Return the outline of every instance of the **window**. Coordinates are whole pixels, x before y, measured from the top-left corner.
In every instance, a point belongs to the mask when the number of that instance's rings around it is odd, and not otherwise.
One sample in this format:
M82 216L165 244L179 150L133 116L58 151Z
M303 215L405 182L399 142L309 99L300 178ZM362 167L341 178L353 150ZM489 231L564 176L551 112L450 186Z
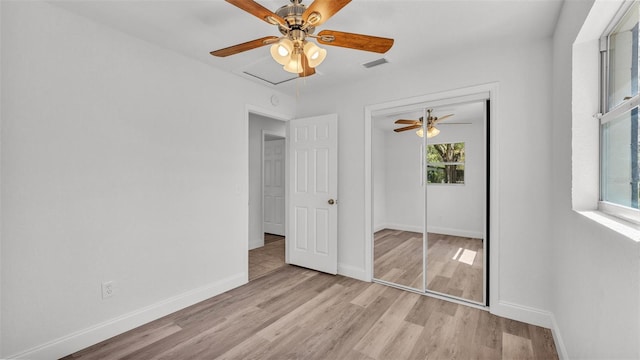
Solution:
M430 184L464 184L465 145L465 143L461 142L459 143L453 143L431 144L427 145L427 182Z
M602 57L602 71L603 77L602 86L600 128L600 210L640 223L639 202L640 198L639 175L639 149L638 110L640 105L639 84L639 36L640 2L632 1L623 15L615 21L601 41Z

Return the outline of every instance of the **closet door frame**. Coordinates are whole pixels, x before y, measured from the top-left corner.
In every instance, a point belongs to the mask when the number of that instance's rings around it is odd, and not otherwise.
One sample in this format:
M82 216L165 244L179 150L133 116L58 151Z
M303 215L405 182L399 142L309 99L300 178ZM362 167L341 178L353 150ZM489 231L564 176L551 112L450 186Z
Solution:
M498 265L499 255L495 249L499 248L499 230L498 213L494 204L499 203L497 177L498 170L497 153L497 145L489 140L497 138L496 116L498 83L492 83L476 86L371 105L365 107L365 232L365 272L362 280L375 282L400 288L406 290L478 308L489 309L490 305L497 303L499 291ZM429 291L426 286L427 254L428 237L427 232L427 211L426 207L427 193L425 183L425 214L423 234L423 286L424 292L411 288L373 278L373 217L372 203L373 199L372 184L372 118L406 110L472 102L485 100L485 122L484 126L486 182L484 234L483 245L484 256L483 261L483 279L484 287L482 303L472 301L453 296ZM425 136L424 147L427 142Z

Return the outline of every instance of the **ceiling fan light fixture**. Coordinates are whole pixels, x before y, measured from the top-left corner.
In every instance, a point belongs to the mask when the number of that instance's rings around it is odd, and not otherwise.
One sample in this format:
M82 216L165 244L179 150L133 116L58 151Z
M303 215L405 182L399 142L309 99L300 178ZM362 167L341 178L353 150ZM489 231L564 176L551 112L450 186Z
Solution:
M431 138L437 136L440 132L440 130L432 126L427 131L427 138Z
M283 67L285 71L293 73L298 74L302 71L301 54L297 53L293 53L289 59L288 63Z
M416 131L417 136L422 137L420 138L424 137L424 131L422 127L420 128Z
M324 49L319 47L314 43L310 42L306 42L303 49L304 53L306 56L310 67L315 68L323 62L326 57L327 51Z
M272 58L281 65L287 65L290 61L292 52L293 54L294 45L292 41L286 38L284 38L272 45L270 50Z

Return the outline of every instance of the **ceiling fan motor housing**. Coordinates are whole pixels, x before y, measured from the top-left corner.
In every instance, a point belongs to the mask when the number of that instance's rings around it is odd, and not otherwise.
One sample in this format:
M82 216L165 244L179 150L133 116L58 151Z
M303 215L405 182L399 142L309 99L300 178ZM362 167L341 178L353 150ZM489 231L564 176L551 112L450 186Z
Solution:
M312 34L315 30L315 26L308 26L303 29L303 20L302 16L306 9L305 5L299 3L299 1L293 0L291 4L283 6L274 12L289 24L289 29L279 25L279 30L283 35L288 36L292 32L298 30L303 32L302 39L297 39L294 34L293 40L303 40L307 34Z

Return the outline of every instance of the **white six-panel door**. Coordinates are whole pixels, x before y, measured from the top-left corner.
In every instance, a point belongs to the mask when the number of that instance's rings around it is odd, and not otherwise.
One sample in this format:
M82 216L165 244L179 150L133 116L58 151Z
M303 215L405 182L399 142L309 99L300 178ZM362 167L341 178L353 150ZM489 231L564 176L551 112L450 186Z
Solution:
M285 234L284 222L285 216L285 173L284 169L285 157L285 139L271 140L264 142L263 169L263 203L264 221L263 230L267 233L284 236Z
M337 198L337 114L294 120L288 122L288 178L288 200L287 233L286 237L288 262L297 265L333 274L337 274L337 213L338 209Z

